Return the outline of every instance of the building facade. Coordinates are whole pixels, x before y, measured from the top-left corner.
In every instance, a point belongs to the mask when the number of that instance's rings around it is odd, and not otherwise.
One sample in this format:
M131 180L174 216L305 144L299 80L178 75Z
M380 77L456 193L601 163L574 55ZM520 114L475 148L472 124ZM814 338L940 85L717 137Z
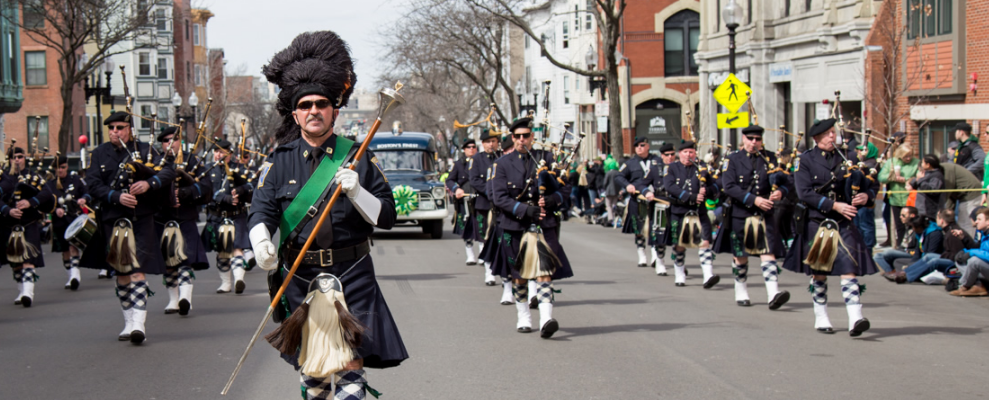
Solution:
M5 157L7 147L6 124L6 118L5 114L17 112L21 107L23 102L23 87L21 63L20 34L18 26L9 21L19 20L19 9L15 7L2 7L0 11L3 15L0 19L0 150L4 155L0 157Z
M816 119L830 118L836 91L840 91L842 117L850 128L858 130L867 125L863 111L865 103L865 39L872 25L878 2L867 0L768 0L764 1L732 0L738 2L744 11L743 19L736 30L736 76L751 87L751 98L761 126L774 128L784 124L790 132L806 131ZM717 129L717 114L726 110L713 100L713 92L729 73L729 35L720 10L730 0L701 0L701 33L696 57L700 76L700 110L698 114L699 130L705 141L714 139L721 143L731 143L736 149L740 142L738 130ZM767 136L767 147L774 150L779 142L775 134ZM794 138L787 135L786 144L792 144Z

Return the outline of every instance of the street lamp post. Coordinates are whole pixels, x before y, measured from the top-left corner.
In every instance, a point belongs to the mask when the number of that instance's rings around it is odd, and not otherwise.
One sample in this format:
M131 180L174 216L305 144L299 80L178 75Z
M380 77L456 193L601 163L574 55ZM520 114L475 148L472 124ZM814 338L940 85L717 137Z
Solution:
M607 87L607 82L605 78L599 79L596 77L588 77L588 83L589 92L593 95L595 89L601 89L600 96L602 101L604 98L604 92ZM598 64L598 54L591 45L588 50L585 56L585 62L588 70L593 71Z
M87 102L91 96L96 96L96 105L98 122L96 125L97 133L96 138L91 142L96 146L103 143L102 112L102 103L104 102L112 104L111 89L111 78L114 67L114 63L111 58L107 58L104 63L102 68L106 76L106 85L102 87L98 73L96 78L95 87L90 87L90 80L87 76L85 83L84 92Z
M722 16L728 29L729 45L729 71L732 75L736 73L736 43L735 45L736 30L744 16L740 5L734 0L728 0L722 10ZM737 148L736 129L730 129L730 142L734 148Z
M197 121L196 108L198 104L198 98L194 91L188 99L188 103L192 109L192 113L187 115L182 115L180 110L183 100L179 93L175 92L170 100L175 108L175 122L184 126L184 122L191 122L193 126L193 129L188 129L189 135L189 139L187 140L194 142L196 138L194 135L195 126Z

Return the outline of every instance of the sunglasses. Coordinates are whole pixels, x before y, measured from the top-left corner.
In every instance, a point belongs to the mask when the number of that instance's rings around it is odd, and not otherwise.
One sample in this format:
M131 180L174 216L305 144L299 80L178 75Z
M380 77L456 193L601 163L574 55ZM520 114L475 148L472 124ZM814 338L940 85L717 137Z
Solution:
M322 99L314 101L304 101L300 102L297 106L297 110L301 110L306 111L311 110L314 104L317 109L321 110L326 108L330 106L331 104L330 100L326 99Z
M26 158L22 155L18 155L14 156L14 159L22 159Z
M108 130L111 131L123 130L129 126L127 125L110 125L109 127L108 125Z
M646 143L641 143L636 146L637 147L647 147L650 146Z
M472 145L464 147L464 149L475 149L476 147L476 145Z
M667 157L671 157L675 155L675 153L671 152L667 153L663 153L662 155Z
M762 141L762 138L760 137L750 136L746 136L746 140L747 139L751 141L754 141L759 142L757 141Z
M528 138L529 138L533 135L530 133L524 133L520 134L513 134L513 137L517 139Z

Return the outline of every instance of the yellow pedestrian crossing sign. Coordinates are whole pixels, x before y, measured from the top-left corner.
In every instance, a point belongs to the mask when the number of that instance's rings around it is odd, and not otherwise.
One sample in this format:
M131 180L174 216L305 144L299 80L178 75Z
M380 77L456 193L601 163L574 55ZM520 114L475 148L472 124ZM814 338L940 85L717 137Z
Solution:
M736 113L748 99L751 88L741 81L733 74L729 74L722 84L717 87L713 94L716 101L727 109L731 113Z
M741 112L739 113L721 113L717 114L718 129L732 129L745 128L750 126L749 112Z

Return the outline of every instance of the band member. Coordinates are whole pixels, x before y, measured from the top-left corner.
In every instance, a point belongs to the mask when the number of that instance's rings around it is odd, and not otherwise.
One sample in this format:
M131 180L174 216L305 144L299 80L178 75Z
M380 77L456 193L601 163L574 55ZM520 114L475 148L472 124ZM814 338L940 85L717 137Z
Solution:
M455 209L454 234L460 234L465 241L466 265L476 265L478 261L472 244L477 234L469 229L475 226L471 223L475 192L469 181L468 166L469 161L477 152L477 144L472 140L467 140L462 146L465 158L454 162L451 170L445 182L448 189L452 192L455 199ZM483 248L483 242L479 245Z
M499 146L499 134L487 129L481 132L480 139L484 151L475 154L468 163L468 172L470 185L474 188L483 188L492 175L492 167L495 160L500 157ZM492 201L487 192L476 190L477 195L474 201L474 210L471 225L464 229L473 232L473 240L482 243L481 252L493 218L492 209ZM485 284L489 286L497 285L490 263L485 263Z
M499 218L494 217L482 250L479 255L479 259L487 265L491 265L492 273L501 278L503 291L500 301L500 305L513 305L515 302L513 294L513 283L510 269L499 268L502 262L501 257L504 257L499 243L504 233L500 226ZM510 135L506 135L501 141L500 148L503 155L511 154L514 150L514 143ZM538 300L536 299L534 282L532 282L530 293L530 308L536 308L538 305ZM491 185L493 181L488 179L484 188L485 193L492 193ZM499 215L499 210L494 206L492 210L492 215Z
M628 234L634 234L638 258L638 267L644 267L649 266L646 250L647 239L652 235L651 229L655 192L655 188L662 186L660 171L664 166L663 161L657 156L649 153L649 143L645 137L637 137L634 142L635 155L628 159L620 168L620 173L615 178L616 183L623 187L631 197L626 208L626 218L624 218L622 232ZM653 247L653 264L660 257Z
M57 160L56 178L45 183L48 189L55 196L58 204L51 216L52 242L51 249L53 253L61 253L64 267L68 275L68 280L64 288L75 291L79 288L81 280L79 269L80 257L80 250L70 244L65 238L66 231L71 222L83 212L83 208L92 199L88 196L86 186L82 178L74 172L69 173L68 158L60 155Z
M321 273L333 274L340 279L345 300L342 305L365 327L360 346L352 349L354 356L341 370L310 374L311 366L325 360L309 352L304 363L299 360L300 353L282 355L302 373L301 379L306 399L364 399L367 381L364 368L385 368L397 366L409 356L376 280L368 239L375 227L389 230L395 223L397 215L391 188L370 150L357 162L354 170L341 167L359 145L332 132L341 107L346 106L357 79L346 43L331 31L301 33L286 50L276 54L263 70L268 80L280 87L277 108L284 119L276 134L279 145L262 166L250 213L250 237L258 265L265 270L278 269L277 277L282 277L299 255L305 240L311 235L317 235L288 286L282 301L292 313L337 313L333 301L309 303L303 310L298 309L310 292L310 283ZM318 232L311 232L322 210L307 221L287 217L314 206L326 186L340 184L342 194ZM282 238L279 248L272 242L271 235L278 228ZM335 380L335 396L330 390ZM330 349L316 349L323 353Z
M165 314L174 314L187 315L192 307L192 299L194 270L208 270L209 262L198 229L199 207L209 203L212 193L212 182L204 176L207 168L201 160L193 154L182 150L181 138L175 137L179 129L169 126L158 135L157 140L167 147L163 150L167 156L175 157L176 177L171 189L172 201L155 214L155 224L156 232L162 243L162 249L166 268L163 282L168 292L169 301L165 308ZM204 179L196 179L202 175Z
M559 328L559 324L552 316L554 298L552 281L574 276L559 240L560 221L557 212L566 210L570 188L566 181L560 178L559 171L552 171L553 153L542 150L532 150L532 119L523 118L516 121L510 129L514 142L514 152L498 159L492 166L491 196L494 204L500 211L498 218L503 233L501 263L496 268L500 274L509 270L513 280L513 290L518 314L517 331L523 333L531 332L531 316L528 301L529 281L535 280L540 316L540 330L542 338L550 338Z
M668 274L665 262L666 247L668 239L667 235L670 229L669 214L668 207L666 211L667 220L665 225L655 225L661 229L655 229L651 230L649 238L649 244L651 248L654 264L657 275L662 276L667 276ZM666 191L664 180L669 171L669 167L677 158L677 153L672 143L665 143L660 147L661 159L663 163L662 169L658 170L659 176L654 190L654 194L657 199L671 203L671 200Z
M773 212L774 202L782 200L785 195L791 191L792 184L788 175L781 172L779 162L775 155L763 149L763 128L755 124L742 130L744 139L743 150L729 155L723 162L722 183L728 200L724 206L728 207L715 241L715 252L733 255L733 270L735 278L735 301L740 306L750 306L751 302L747 290L748 256L761 258L761 268L766 287L770 310L776 310L789 300L790 294L786 291L779 291L777 258L785 255L785 246L782 238L778 233Z
M870 322L862 316L861 288L856 277L876 273L877 267L864 244L861 234L851 221L857 214L857 207L870 207L875 197L875 191L859 171L851 170L843 163L842 150L837 148L834 118L816 122L808 132L815 140L816 146L803 153L794 174L795 186L799 199L794 217L797 224L796 238L786 257L784 268L812 276L811 285L815 316L815 328L822 333L834 333L827 312L827 276L841 276L841 289L849 319L849 332L852 337L858 336L870 328Z
M208 250L217 251L216 262L222 285L215 292L220 293L229 293L233 287L236 294L242 294L246 287L244 277L247 266L243 251L250 248L247 205L253 193L253 186L248 177L249 172L242 164L232 161L232 144L226 140L218 140L214 155L214 164L210 168L210 180L214 191L212 200L207 209L208 220L203 232L202 239Z
M98 221L102 235L97 234L84 251L81 265L88 268L103 269L108 263L115 268L118 295L126 324L118 339L140 345L146 338L145 324L147 313L147 301L151 294L145 275L159 275L165 273L165 264L160 252L160 242L154 232L154 213L167 203L172 180L176 177L171 162L163 162L148 144L135 140L131 115L125 112L115 112L104 121L111 140L95 148L85 179L91 198L99 202ZM145 164L160 165L160 170L155 171Z
M705 165L696 160L695 142L685 141L679 145L678 160L669 166L667 174L664 179L664 185L673 203L671 207L671 227L667 242L674 246L675 286L685 286L685 252L688 247L697 248L703 274L704 288L709 289L719 282L720 276L713 274L713 255L710 245L712 227L705 205L705 199L716 198L720 195L718 186Z
M0 210L2 216L3 236L7 240L4 262L11 265L14 279L18 286L19 292L14 304L30 308L34 301L34 286L39 277L36 272L36 268L44 267L44 259L41 247L41 223L45 213L53 212L57 204L55 197L44 184L44 180L27 164L25 151L19 147L15 147L12 152L11 174L4 176L3 180L12 184L2 186L2 204Z

